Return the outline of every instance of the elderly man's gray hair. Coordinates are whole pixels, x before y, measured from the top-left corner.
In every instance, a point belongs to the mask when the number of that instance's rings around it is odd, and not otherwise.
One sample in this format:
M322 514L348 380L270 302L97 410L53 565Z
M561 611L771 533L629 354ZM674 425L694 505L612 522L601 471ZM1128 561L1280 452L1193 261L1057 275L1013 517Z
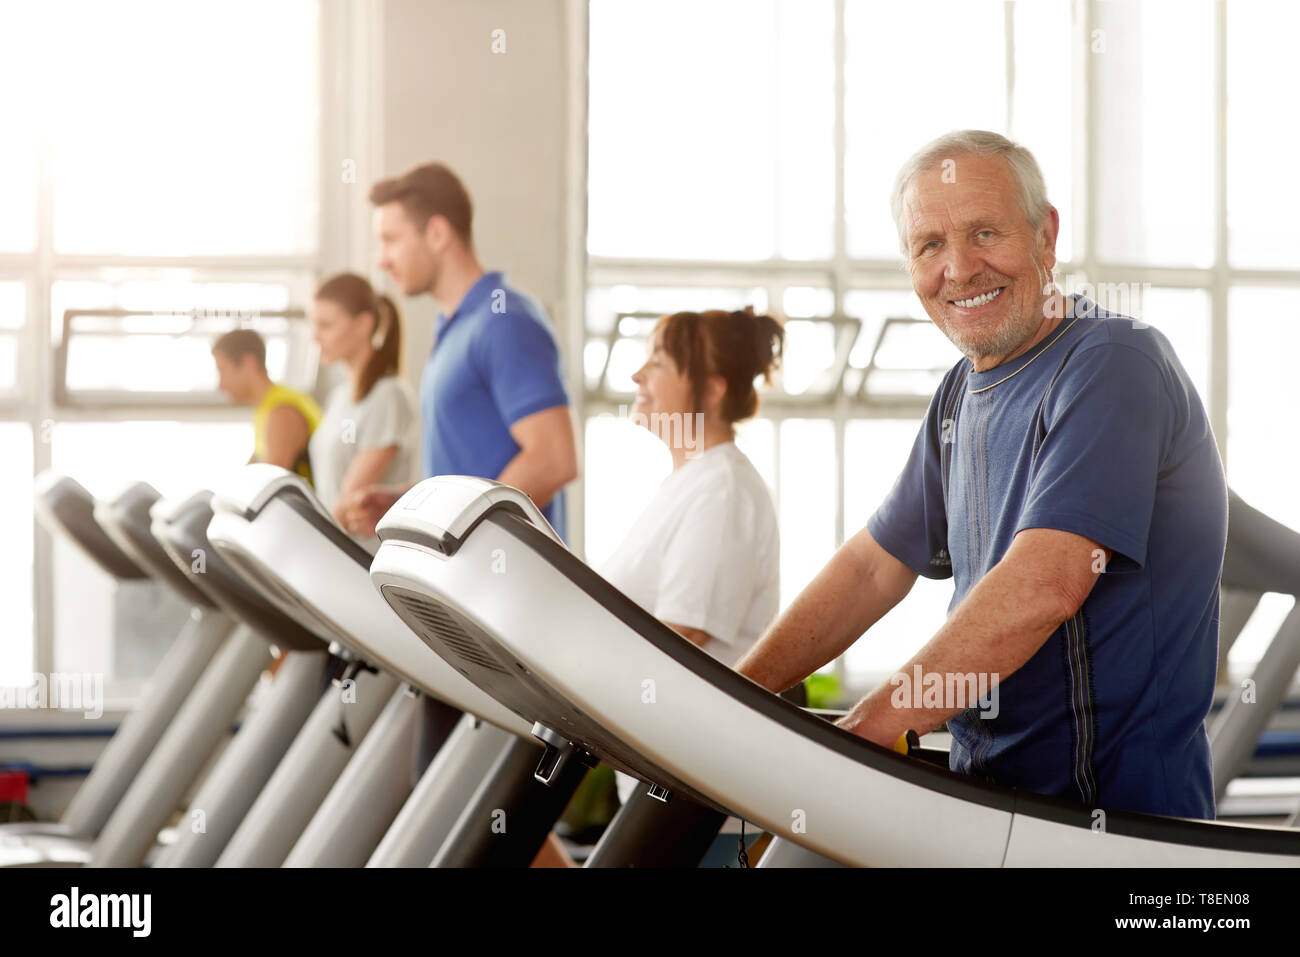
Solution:
M1042 227L1049 208L1044 181L1039 165L1030 151L998 133L979 130L959 130L936 138L910 157L902 166L896 178L891 196L891 210L898 230L900 249L906 255L906 240L902 218L903 195L911 179L920 172L939 166L946 160L961 155L1000 155L1005 159L1018 184L1020 204L1028 222L1036 231Z

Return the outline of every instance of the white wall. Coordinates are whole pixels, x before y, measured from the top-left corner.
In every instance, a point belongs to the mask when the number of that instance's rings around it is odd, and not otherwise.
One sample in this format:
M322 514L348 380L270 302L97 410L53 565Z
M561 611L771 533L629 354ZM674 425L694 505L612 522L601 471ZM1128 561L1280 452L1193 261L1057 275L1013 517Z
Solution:
M540 300L552 316L563 348L567 243L570 237L566 184L569 132L569 65L566 0L376 0L353 13L340 40L357 58L345 68L351 115L339 123L338 155L357 161L358 182L347 189L348 228L366 239L326 247L346 255L347 265L386 283L374 270L367 193L370 181L430 160L445 162L463 178L474 202L476 247L487 269L505 269L512 283ZM436 309L428 297L401 302L407 322L406 373L414 384L427 357ZM496 30L503 31L505 53L493 52ZM363 53L370 66L368 77L361 65Z

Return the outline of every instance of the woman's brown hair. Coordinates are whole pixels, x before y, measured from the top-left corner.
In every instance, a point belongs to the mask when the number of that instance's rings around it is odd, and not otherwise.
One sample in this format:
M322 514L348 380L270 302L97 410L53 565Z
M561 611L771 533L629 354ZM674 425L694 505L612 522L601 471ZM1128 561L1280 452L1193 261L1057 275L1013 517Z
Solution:
M397 308L388 296L376 292L368 280L354 273L342 273L324 281L316 290L315 299L333 302L354 318L369 311L374 317L375 325L371 340L372 353L356 384L354 400L358 402L365 398L379 379L385 376L399 374L401 363L401 323Z
M760 377L770 385L772 372L779 364L784 344L784 331L780 322L768 315L755 315L751 306L739 311L678 312L661 318L655 328L661 347L691 380L697 412L709 376L720 375L727 385L720 409L723 419L730 424L752 417L759 410L755 380Z

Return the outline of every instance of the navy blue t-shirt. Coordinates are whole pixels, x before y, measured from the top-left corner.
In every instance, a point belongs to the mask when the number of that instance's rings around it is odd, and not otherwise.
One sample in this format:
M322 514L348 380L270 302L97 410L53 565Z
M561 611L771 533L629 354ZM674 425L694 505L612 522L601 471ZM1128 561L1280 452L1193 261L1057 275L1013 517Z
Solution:
M508 286L503 273L487 272L475 282L451 316L439 315L435 328L435 342L421 379L420 400L424 476L456 474L496 479L520 450L508 427L534 413L569 404L557 345L544 312L533 300ZM563 490L541 510L562 538L566 535Z
M1212 699L1217 663L1219 585L1227 531L1227 488L1204 405L1168 341L1159 331L1078 297L1053 331L1029 352L979 374L965 357L944 376L900 478L867 525L879 545L923 577L955 579L950 612L1001 558L1019 529L1048 528L1077 533L1113 550L1113 558L1076 615L1062 624L1022 668L1001 679L996 718L970 709L950 718L952 769L1030 791L1074 799L1090 806L1207 819L1215 815L1209 748L1204 723Z

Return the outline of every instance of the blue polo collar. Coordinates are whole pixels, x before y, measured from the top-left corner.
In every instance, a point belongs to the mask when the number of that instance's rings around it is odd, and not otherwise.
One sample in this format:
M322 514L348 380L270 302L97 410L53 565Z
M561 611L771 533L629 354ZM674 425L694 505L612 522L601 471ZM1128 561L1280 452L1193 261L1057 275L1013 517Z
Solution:
M498 271L489 271L480 276L466 293L462 300L450 316L440 313L435 324L435 335L439 335L453 321L459 317L476 310L492 293L496 289L504 287L505 273Z

